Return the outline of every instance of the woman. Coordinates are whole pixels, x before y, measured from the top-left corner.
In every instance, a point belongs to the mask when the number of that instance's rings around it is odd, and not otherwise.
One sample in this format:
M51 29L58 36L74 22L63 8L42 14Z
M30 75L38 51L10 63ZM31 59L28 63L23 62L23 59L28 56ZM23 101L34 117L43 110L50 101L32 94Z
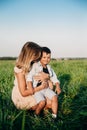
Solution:
M37 44L33 42L28 42L26 43L25 43L22 49L16 62L16 64L14 68L14 76L15 74L14 86L12 92L12 100L15 106L19 109L23 109L28 110L32 108L32 109L36 109L39 107L36 107L37 105L35 100L33 96L34 92L36 92L43 89L44 88L48 87L48 86L47 82L45 82L38 87L34 89L30 87L27 87L26 79L27 75L27 74L30 70L32 66L33 63L39 60L39 59L41 55L41 47ZM35 78L38 80L44 81L42 80L49 78L49 75L44 73L41 73L39 77L39 75Z

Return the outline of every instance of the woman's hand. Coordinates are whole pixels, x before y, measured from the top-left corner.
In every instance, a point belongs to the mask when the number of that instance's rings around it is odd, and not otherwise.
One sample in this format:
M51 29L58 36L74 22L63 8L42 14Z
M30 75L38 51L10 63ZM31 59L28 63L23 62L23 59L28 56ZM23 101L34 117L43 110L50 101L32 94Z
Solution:
M43 89L48 87L49 85L47 80L46 80L42 82Z
M48 84L48 80L47 82L46 80L42 82L40 86L34 88L34 93L38 91L43 90L43 89L48 87L49 85Z
M35 80L43 82L44 81L48 79L49 79L49 74L43 73L45 72L40 72L39 74L34 76L34 78Z

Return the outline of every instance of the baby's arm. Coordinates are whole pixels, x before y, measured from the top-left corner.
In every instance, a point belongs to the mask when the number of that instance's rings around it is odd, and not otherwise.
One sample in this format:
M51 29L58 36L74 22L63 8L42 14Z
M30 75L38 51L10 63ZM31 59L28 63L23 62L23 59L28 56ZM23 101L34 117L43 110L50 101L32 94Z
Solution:
M52 72L53 74L51 78L50 78L53 83L54 87L53 87L55 91L58 95L61 93L60 82L58 79L56 74L52 68Z
M53 82L50 80L48 80L48 82L49 88L53 90Z
M53 90L59 95L61 92L60 83L58 82L57 81L54 85L53 82L50 80L48 80L49 88Z
M61 92L60 83L56 82L55 84L56 88L55 87L55 92L57 92L58 96Z

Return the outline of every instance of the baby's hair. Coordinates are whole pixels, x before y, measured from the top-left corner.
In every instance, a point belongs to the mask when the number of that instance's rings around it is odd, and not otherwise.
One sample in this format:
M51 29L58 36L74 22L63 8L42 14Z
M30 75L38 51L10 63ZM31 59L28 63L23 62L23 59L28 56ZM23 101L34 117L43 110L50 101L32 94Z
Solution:
M48 54L52 53L51 52L51 50L47 47L42 47L42 52L41 50L42 53L45 52Z

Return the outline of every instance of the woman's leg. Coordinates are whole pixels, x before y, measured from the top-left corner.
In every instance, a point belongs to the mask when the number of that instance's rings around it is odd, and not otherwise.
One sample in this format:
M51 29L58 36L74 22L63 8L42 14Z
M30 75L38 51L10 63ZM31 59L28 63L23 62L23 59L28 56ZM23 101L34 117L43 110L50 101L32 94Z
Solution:
M30 109L32 110L36 110L36 109L38 106L38 104L34 106Z

